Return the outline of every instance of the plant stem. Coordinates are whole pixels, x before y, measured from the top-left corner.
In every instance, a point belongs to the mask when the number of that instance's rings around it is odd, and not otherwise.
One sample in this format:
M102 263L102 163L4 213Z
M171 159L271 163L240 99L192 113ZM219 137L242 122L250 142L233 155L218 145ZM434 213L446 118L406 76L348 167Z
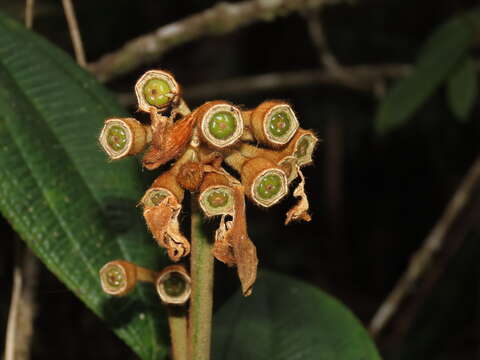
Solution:
M190 269L192 284L192 291L190 303L189 322L189 344L190 360L210 360L210 355L212 318L213 294L214 258L211 252L212 246L203 232L202 227L202 216L198 205L197 198L193 197L191 206L192 210L191 225L191 264Z
M187 360L188 358L187 324L186 310L183 306L179 307L174 307L170 306L168 310L168 318L171 335L172 348L173 358L175 360Z

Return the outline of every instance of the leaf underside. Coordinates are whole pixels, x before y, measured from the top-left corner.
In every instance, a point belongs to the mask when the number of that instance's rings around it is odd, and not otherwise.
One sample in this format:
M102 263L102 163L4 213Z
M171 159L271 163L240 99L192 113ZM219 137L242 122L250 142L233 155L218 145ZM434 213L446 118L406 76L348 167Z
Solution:
M213 330L213 360L367 360L380 360L379 355L365 330L347 308L332 298L314 287L286 276L264 271L260 275L252 295L246 299L239 293L234 297L216 314Z
M135 206L141 195L142 186L138 177L139 169L135 160L125 160L119 163L108 163L97 142L97 137L105 118L125 114L109 94L91 76L81 69L64 53L10 19L0 14L0 131L1 145L0 166L0 211L46 266L54 273L97 314L104 319L137 353L142 359L159 359L166 355L168 338L165 334L165 319L153 290L143 286L126 298L112 299L102 293L97 273L104 263L120 258L155 268L160 266L160 251L146 233L140 215Z

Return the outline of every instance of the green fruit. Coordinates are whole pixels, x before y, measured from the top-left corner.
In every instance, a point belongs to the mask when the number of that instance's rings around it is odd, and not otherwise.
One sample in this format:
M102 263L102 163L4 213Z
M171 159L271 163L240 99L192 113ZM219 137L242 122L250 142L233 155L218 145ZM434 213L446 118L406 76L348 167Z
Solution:
M185 292L186 288L186 284L185 280L183 276L177 273L172 272L168 276L166 280L164 280L163 285L166 294L172 297L176 297L180 296Z
M115 151L119 151L125 148L125 147L127 143L127 133L125 128L119 125L114 125L109 128L107 134L107 143L110 147L112 149Z
M276 174L270 174L266 173L268 174L263 175L258 184L256 188L256 192L261 199L266 199L266 200L270 199L279 193L282 185L282 181L280 176Z
M209 131L212 136L217 139L222 140L228 139L230 137L234 134L237 128L237 123L236 119L232 113L227 111L221 111L213 114L210 119L208 125Z
M118 266L114 265L113 265L109 267L103 272L104 283L106 283L110 288L115 290L121 288L124 284L124 275L122 271Z
M207 198L207 201L210 206L215 209L223 207L227 205L229 198L229 194L228 194L224 191L219 190L215 191L211 191Z
M160 107L166 104L171 100L171 96L167 96L173 92L168 82L164 80L156 78L152 78L146 82L143 88L143 93L146 100L148 104L158 107Z
M291 127L291 120L289 115L284 111L279 111L272 116L269 123L268 128L269 133L273 136L277 137L281 137L287 134Z

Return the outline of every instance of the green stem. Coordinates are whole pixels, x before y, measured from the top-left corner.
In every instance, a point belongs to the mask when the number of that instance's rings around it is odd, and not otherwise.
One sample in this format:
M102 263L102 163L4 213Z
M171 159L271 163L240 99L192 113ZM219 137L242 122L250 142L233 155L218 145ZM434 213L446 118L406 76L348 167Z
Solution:
M170 306L168 310L168 314L169 324L171 335L172 348L173 360L187 360L188 358L187 324L186 311L183 306L178 308Z
M210 360L213 295L214 258L211 252L212 248L212 244L203 233L202 226L202 216L197 197L192 197L191 239L191 264L190 269L192 284L192 291L190 303L189 322L189 342L190 360Z

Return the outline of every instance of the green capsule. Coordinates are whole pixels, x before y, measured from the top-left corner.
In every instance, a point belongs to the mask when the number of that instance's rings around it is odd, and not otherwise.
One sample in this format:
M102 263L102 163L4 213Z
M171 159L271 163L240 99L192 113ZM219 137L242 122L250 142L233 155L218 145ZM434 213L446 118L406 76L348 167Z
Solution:
M163 282L163 286L166 294L172 297L176 297L180 296L185 292L186 288L187 287L186 282L183 276L177 273L173 272L169 273L167 278Z
M216 209L221 208L227 205L230 195L225 192L226 191L219 190L213 191L211 191L207 198L207 202L211 207Z
M103 281L107 286L113 290L117 290L121 288L125 285L125 281L124 274L122 270L119 266L115 265L111 265L106 269L102 272Z
M125 148L128 138L127 133L125 128L119 125L114 125L109 128L107 132L107 143L110 147L112 149L117 152L120 151Z
M170 86L168 82L164 80L156 78L152 78L146 82L143 88L143 92L145 99L147 103L153 106L160 107L168 103L172 97L172 91Z
M267 173L260 179L256 188L256 192L260 198L267 200L272 198L280 192L282 185L282 178L277 174Z
M213 114L210 119L208 125L209 131L211 135L217 139L222 140L228 139L230 137L234 134L237 128L237 121L235 117L231 112L225 111L220 111Z
M281 137L289 133L291 126L291 120L289 115L284 111L279 111L272 116L268 125L268 130L272 136L277 137Z

